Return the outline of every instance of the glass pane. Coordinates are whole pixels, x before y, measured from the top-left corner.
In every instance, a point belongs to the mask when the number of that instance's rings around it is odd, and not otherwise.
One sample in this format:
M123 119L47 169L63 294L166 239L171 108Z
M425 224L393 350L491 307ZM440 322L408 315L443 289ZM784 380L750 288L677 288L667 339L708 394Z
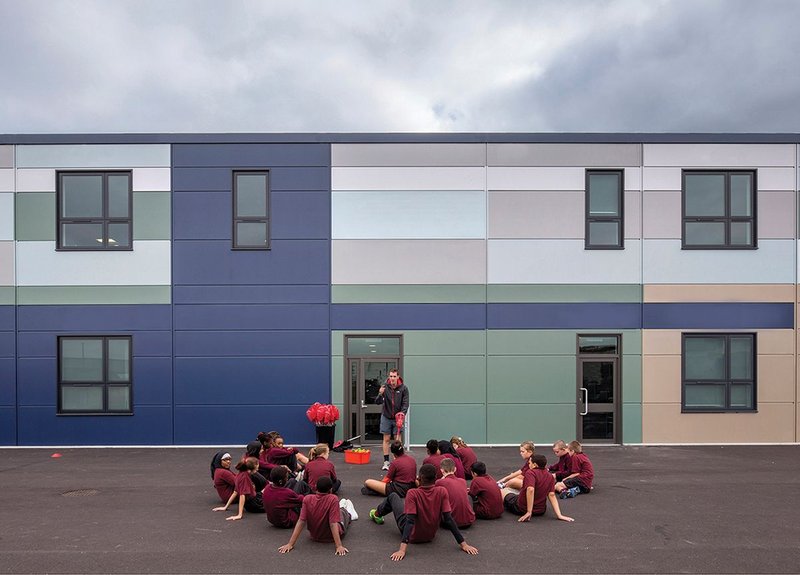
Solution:
M130 386L108 386L108 411L130 411Z
M351 403L355 405L358 401L358 361L351 361L350 364ZM354 426L353 429L357 429Z
M731 387L731 403L730 407L732 408L753 409L753 400L752 385L748 384L733 384Z
M578 338L579 354L618 354L618 338L614 336L581 336Z
M389 374L389 370L397 368L397 362L393 360L388 361L364 361L364 400L367 405L371 405L375 403L380 387L385 384Z
M721 380L725 378L725 339L721 337L691 337L685 339L685 353L684 358L685 376L687 380Z
M730 229L731 245L752 245L752 232L751 230L752 226L750 222L731 222Z
M263 174L237 174L236 199L236 217L267 217L267 176Z
M612 403L614 399L614 363L609 361L607 362L582 362L582 387L587 388L587 399L590 404L603 403Z
M61 243L62 247L74 247L97 248L103 247L103 225L99 223L86 223L84 224L62 224Z
M686 222L685 227L685 245L725 245L725 222Z
M379 355L382 356L400 356L400 338L396 337L389 337L385 338L377 337L369 337L365 338L357 337L347 338L347 355L352 356Z
M61 386L61 405L63 411L103 411L103 386Z
M620 216L620 192L621 188L620 175L615 173L610 173L606 174L591 174L589 177L589 214L594 216L599 215L616 216Z
M236 243L237 247L266 247L267 243L267 222L237 222L236 227L237 240Z
M383 436L380 432L380 412L376 413L364 413L364 431L363 436L361 439L362 442L381 442Z
M752 174L730 174L730 216L752 216Z
M687 384L685 387L685 403L686 407L706 408L725 408L725 395L726 389L725 385L715 385Z
M620 244L619 222L589 222L589 246L616 246Z
M126 223L109 223L108 228L108 232L109 236L108 241L108 247L126 248L130 246L130 224Z
M126 174L114 174L108 176L108 216L114 218L127 218L129 215L129 176Z
M725 216L725 174L685 174L685 216L690 217L715 216Z
M103 347L101 339L61 339L61 382L103 382Z
M730 378L741 380L753 380L753 360L752 337L730 337Z
M603 439L614 440L614 415L611 411L607 413L592 413L582 416L582 429L583 439Z
M130 341L126 339L108 339L108 381L113 382L117 381L126 382L130 382Z
M67 218L94 218L103 216L103 175L65 175L61 175L61 216Z

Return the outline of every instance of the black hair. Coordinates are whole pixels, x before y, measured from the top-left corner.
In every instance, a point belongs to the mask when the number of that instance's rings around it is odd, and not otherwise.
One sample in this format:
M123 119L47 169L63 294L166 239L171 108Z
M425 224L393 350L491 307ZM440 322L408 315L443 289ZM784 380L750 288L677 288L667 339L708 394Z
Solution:
M398 457L404 454L404 450L402 442L398 440L393 440L390 444L390 449L391 453Z
M547 459L545 455L541 454L536 454L530 459L535 463L538 468L542 469L547 466Z
M475 476L485 476L487 472L485 462L477 461L471 465L471 470Z
M259 457L262 445L260 441L256 440L257 441L252 441L247 444L246 449L246 457L254 457L257 459Z
M434 439L430 439L426 444L426 448L428 453L432 455L436 454L439 449L439 443L438 441Z
M419 469L418 474L420 485L430 485L434 483L436 479L437 471L436 467L431 464L423 464Z
M218 451L213 457L211 461L210 468L212 480L214 478L215 470L222 467L221 460L222 462L222 456L227 452L223 451Z
M440 440L438 443L438 447L440 454L452 456L453 459L457 458L460 459L460 457L456 451L452 446L451 442L446 440Z
M283 466L275 466L270 472L269 478L270 482L279 487L283 487L286 483L288 478L288 469Z
M258 459L254 457L245 457L240 460L237 464L236 469L241 472L250 470L254 470L258 468Z
M333 484L331 477L326 475L321 477L317 480L316 489L317 493L330 493L332 488Z

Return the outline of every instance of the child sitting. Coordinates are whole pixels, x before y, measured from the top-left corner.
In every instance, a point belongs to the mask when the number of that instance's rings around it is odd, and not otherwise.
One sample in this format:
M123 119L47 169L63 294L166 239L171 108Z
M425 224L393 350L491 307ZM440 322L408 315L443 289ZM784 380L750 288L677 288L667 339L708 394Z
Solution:
M581 444L577 441L572 441L567 446L571 459L571 473L560 482L556 484L555 488L561 498L573 497L580 493L590 493L594 475L593 466L588 457L583 453Z
M230 471L230 468L232 459L230 453L224 452L218 452L213 459L211 464L213 484L222 502L226 503L235 490L235 474Z
M547 507L548 499L558 519L569 522L575 521L570 517L562 515L558 501L554 491L555 480L546 468L548 459L543 455L534 455L529 462L529 473L524 474L523 485L519 493L507 493L504 498L505 509L516 515L520 515L519 522L529 521L532 516L540 516L545 514Z
M571 474L571 456L566 444L563 440L559 440L554 443L552 448L555 455L559 458L556 463L548 467L548 471L552 473L556 481L559 482Z
M472 498L474 502L474 510L475 514L478 519L496 519L500 517L504 511L503 500L501 491L494 478L486 473L486 467L484 463L479 461L472 464L471 469L473 476L469 491L469 494Z
M470 446L468 446L461 437L453 436L450 441L452 446L455 450L460 458L464 468L465 475L465 479L470 480L473 478L471 470L472 465L477 461L477 456Z
M436 480L435 485L443 487L447 490L452 516L459 529L465 529L470 527L475 521L475 515L465 480L455 475L456 469L454 459L446 458L441 461L440 468L443 478Z
M253 457L248 457L236 465L239 472L236 476L235 485L235 489L224 506L213 508L213 511L226 511L232 502L238 498L238 515L228 517L225 519L234 521L242 518L245 508L248 512L257 513L264 513L264 509L262 499L262 493L257 491L252 479L252 475L258 471L258 460Z
M329 460L329 448L327 444L321 443L310 449L308 456L308 462L305 467L304 479L309 485L313 491L316 491L317 482L321 478L326 476L331 478L332 486L331 492L336 494L341 485L341 481L337 478L334 465Z
M270 464L277 465L286 465L290 471L300 471L304 465L308 462L308 458L303 455L296 448L284 446L284 439L279 434L272 442L272 447L265 452L266 459Z
M393 460L383 481L372 479L365 480L361 493L365 495L377 495L386 496L391 493L396 493L401 497L405 497L408 490L416 486L416 461L410 456L405 454L402 442L394 439L390 444L390 450L393 456Z
M279 528L291 528L296 525L302 505L304 494L296 492L287 485L289 474L287 467L279 466L272 469L270 473L270 483L264 490L262 499L264 508L268 521L273 525ZM292 479L296 487L302 483Z
M535 449L534 443L531 441L525 441L520 444L519 451L520 457L524 459L524 463L520 469L509 474L502 478L498 483L501 488L505 488L517 490L521 489L523 481L523 475L528 471L528 463L531 457L534 455Z

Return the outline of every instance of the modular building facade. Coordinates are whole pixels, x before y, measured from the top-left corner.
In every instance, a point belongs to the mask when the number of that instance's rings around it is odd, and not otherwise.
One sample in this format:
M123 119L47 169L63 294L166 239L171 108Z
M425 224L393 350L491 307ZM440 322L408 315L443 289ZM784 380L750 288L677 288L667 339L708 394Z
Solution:
M489 445L577 438L586 443L798 443L798 174L799 134L97 134L0 136L0 445L173 445L246 443L262 430L279 429L290 443L311 444L316 436L304 413L312 402L335 403L342 413L336 435L377 443L379 411L373 400L389 369L399 368L411 394L410 443L461 435L468 443Z

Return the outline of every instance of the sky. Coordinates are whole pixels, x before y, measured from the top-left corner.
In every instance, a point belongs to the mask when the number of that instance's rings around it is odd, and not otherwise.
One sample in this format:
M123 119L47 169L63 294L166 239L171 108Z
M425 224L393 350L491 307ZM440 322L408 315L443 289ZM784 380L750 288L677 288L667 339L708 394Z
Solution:
M359 1L125 0L0 0L0 133L269 132L800 132L800 0L484 0Z

